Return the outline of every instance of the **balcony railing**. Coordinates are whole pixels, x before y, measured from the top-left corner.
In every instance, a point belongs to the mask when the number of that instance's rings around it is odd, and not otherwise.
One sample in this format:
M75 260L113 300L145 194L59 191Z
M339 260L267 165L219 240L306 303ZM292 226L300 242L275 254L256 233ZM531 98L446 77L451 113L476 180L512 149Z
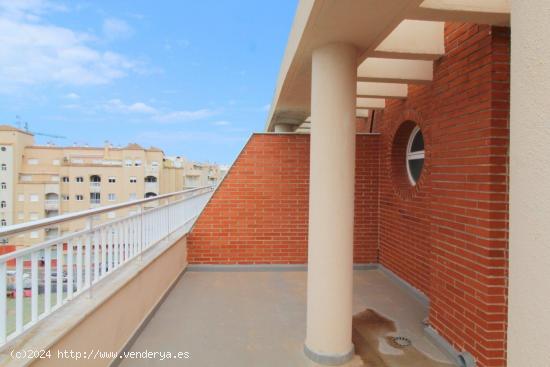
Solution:
M84 229L0 256L0 346L16 337L80 294L89 290L98 282L108 282L110 274L114 272L122 265L136 257L169 235L177 231L183 235L187 233L211 196L213 189L209 187L204 187L80 212L67 214L26 223L0 228L0 237L8 237L15 238L22 233L78 220L85 220L87 224ZM112 221L97 224L93 222L101 214L132 207L139 207L138 213ZM148 208L148 204L155 202L159 205L153 208ZM30 297L30 304L24 301L25 296ZM14 298L15 302L8 302L8 296Z
M101 183L99 182L90 182L90 191L93 192L99 192L101 188Z
M57 199L46 199L44 203L44 206L45 210L58 210L59 208L59 200Z

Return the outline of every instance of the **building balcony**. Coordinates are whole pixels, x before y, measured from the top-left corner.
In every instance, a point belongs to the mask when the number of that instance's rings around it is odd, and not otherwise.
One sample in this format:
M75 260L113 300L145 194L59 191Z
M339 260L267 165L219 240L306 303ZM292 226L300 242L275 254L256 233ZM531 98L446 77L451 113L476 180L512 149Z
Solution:
M148 192L158 192L159 184L158 182L145 182L145 191Z
M121 339L116 341L106 336L119 334L113 328L120 330L116 323L130 315L132 319L123 332L125 334L138 325L161 293L167 290L166 285L175 281L185 266L185 237L213 192L211 188L179 192L159 197L160 204L156 208L103 223L90 222L93 226L67 233L60 233L57 227L72 221L87 221L99 214L97 210L82 212L1 228L0 237L18 238L21 233L46 229L45 242L0 255L0 316L0 366L16 365L20 362L8 352L15 345L40 343L45 349L48 343L58 344L72 330L80 330L86 335L98 335L97 346L117 350ZM124 312L111 321L101 319L107 315L115 315L107 300L113 301L115 306L121 302L139 305L140 312ZM101 214L126 208L135 208L136 201L102 208ZM90 315L100 316L91 327L97 331L81 329ZM127 285L137 291L128 298L124 296ZM152 199L142 199L144 204ZM91 296L95 302L88 302Z
M101 191L101 183L99 182L90 182L90 192L97 193Z
M46 199L44 202L44 209L47 211L58 211L60 206L59 199Z
M178 281L134 343L128 351L159 350L188 351L191 355L190 366L313 366L303 351L306 326L306 287L307 273L304 267L281 266L277 271L247 271L246 267L232 271L199 271L209 269L190 266L187 271ZM431 367L452 366L450 359L430 341L424 333L423 321L428 315L427 305L422 303L395 282L395 278L383 269L354 271L353 338L357 354L351 366L359 366L374 360L379 362L371 366L414 366ZM391 336L403 336L413 341L413 348L406 353L392 345ZM148 366L148 360L127 360L121 363L122 367ZM216 346L215 353L211 351L211 346Z

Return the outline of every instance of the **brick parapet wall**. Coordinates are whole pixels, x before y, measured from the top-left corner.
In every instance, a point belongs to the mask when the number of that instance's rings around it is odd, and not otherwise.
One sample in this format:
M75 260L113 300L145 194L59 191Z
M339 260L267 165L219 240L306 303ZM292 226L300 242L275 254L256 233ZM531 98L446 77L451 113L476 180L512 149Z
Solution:
M214 264L307 264L307 246L309 187L309 135L299 134L253 134L195 225L188 238L188 259L190 263ZM354 235L354 261L358 263L371 263L377 261L378 197L378 135L357 135L355 228Z

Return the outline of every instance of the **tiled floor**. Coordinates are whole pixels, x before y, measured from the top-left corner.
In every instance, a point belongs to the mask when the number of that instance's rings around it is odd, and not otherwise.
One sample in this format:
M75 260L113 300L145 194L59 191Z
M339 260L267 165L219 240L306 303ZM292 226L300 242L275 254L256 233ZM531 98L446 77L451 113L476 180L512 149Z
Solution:
M127 366L273 367L317 366L303 355L303 344L305 336L306 284L306 272L299 271L251 272L198 272L188 271L178 282L131 348L134 352L188 352L191 358L185 359L126 359L120 365ZM358 355L347 365L351 366L400 367L416 367L447 366L448 360L424 335L422 322L428 311L416 300L379 270L355 270L354 291L354 341ZM413 346L405 349L393 348L389 339L391 335L406 336L412 340Z

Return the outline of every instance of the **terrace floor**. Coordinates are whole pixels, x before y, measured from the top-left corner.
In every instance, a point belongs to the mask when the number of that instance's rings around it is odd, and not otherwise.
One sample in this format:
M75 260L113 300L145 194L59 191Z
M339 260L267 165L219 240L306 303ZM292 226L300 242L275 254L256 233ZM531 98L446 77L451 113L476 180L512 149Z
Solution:
M190 352L190 359L180 360L124 359L120 365L125 367L134 366L269 367L318 366L306 358L302 350L305 337L306 296L306 271L240 272L207 272L189 271L183 275L133 344L130 351ZM422 321L427 315L427 309L380 270L355 270L354 275L354 325L353 338L357 355L347 366L398 367L410 367L453 366L448 358L430 342L424 334ZM388 336L405 336L412 340L412 346L402 349L393 347Z

